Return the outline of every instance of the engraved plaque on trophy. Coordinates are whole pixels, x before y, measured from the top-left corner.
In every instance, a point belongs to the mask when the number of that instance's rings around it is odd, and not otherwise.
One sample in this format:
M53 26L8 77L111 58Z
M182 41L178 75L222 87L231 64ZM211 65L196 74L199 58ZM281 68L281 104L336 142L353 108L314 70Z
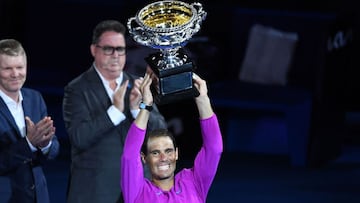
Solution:
M147 5L138 12L135 17L129 18L127 25L130 34L135 41L140 44L159 50L145 58L155 78L151 87L154 97L155 104L165 104L192 97L198 96L198 91L193 85L192 75L196 67L186 54L182 49L193 35L199 31L201 23L206 18L206 13L203 9L201 3L194 3L190 4L180 1L165 0L155 2Z

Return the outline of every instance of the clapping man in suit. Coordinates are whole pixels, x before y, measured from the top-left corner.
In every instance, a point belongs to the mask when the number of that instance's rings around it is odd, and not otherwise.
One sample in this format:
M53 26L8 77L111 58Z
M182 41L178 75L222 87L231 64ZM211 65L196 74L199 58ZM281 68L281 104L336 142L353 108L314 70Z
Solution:
M26 79L27 69L27 59L26 54L21 44L17 40L11 39L0 40L0 175L8 177L11 185L11 195L8 203L50 203L45 176L41 167L46 159L53 159L59 154L59 143L55 135L55 128L53 125L53 120L47 114L47 108L42 96L39 92L34 90L23 87Z
M90 51L94 59L92 66L86 71L70 82L65 88L63 104L63 112L65 124L69 137L71 146L71 164L70 179L67 199L69 203L113 203L122 201L120 183L120 160L126 135L130 125L139 112L139 104L142 98L139 87L143 79L130 74L124 71L124 67L126 60L125 26L116 20L106 20L99 23L94 29ZM150 115L149 124L150 129L167 127L165 120L154 104L154 109Z

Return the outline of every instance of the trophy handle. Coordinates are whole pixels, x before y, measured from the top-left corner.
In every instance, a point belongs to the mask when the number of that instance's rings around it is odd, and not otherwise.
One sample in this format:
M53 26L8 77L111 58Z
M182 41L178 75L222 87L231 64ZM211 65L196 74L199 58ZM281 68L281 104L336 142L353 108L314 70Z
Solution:
M127 26L128 29L130 34L133 36L134 36L134 40L139 43L146 46L149 46L149 42L147 41L145 36L144 35L144 28L140 26L136 20L136 17L132 17L128 19Z
M193 28L189 34L190 34L190 37L194 34L198 32L199 31L201 26L200 26L203 20L205 20L207 14L208 13L204 11L201 3L197 2L193 3L190 5L196 10L197 14L195 20L194 18L194 23L192 24L192 28Z
M134 17L130 17L132 18L129 18L127 23L127 27L130 33L133 33L133 26L132 28L133 22L137 19Z
M197 10L198 16L198 20L201 21L205 19L206 18L206 14L207 14L203 9L202 4L198 2L197 2L190 4L194 7L193 8Z

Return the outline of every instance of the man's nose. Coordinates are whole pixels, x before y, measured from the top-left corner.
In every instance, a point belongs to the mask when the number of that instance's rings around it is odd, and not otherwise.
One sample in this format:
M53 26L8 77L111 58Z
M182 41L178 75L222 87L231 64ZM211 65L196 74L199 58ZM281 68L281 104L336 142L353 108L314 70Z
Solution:
M160 160L166 160L167 158L166 154L164 153L160 153Z
M18 76L19 75L19 71L15 69L14 68L11 72L11 76L14 77Z

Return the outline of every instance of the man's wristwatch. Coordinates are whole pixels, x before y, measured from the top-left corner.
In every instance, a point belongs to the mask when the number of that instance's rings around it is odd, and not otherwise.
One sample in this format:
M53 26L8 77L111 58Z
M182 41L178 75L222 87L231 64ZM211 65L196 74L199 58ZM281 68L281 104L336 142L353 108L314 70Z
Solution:
M139 105L140 110L141 109L145 109L149 111L150 113L153 109L153 107L145 104L146 103L141 102Z

